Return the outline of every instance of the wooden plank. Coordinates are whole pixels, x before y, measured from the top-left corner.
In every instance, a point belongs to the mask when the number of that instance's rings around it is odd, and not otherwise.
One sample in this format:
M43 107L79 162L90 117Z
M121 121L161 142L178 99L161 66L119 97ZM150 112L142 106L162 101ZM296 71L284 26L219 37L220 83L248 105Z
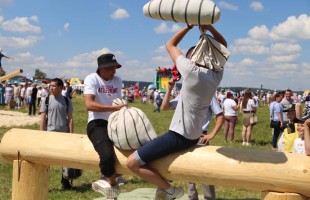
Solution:
M241 149L237 148L216 146L197 147L185 151L179 152L165 157L151 163L150 166L156 169L164 178L177 181L203 183L263 191L270 191L298 193L310 197L310 160L308 156L298 155L261 150ZM98 164L99 158L87 136L87 135L49 132L33 130L19 129L10 129L3 137L0 146L0 152L3 158L7 160L16 160L19 151L23 160L42 165L63 166L93 170L99 170ZM116 165L116 171L120 174L133 174L126 168L126 160L131 151L120 151L115 148L117 160Z

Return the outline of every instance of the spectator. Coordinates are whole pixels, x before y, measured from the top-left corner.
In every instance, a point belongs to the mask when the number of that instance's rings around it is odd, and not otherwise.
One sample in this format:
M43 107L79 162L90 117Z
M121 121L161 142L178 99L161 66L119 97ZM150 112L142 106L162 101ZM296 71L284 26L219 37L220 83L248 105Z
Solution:
M223 106L225 119L224 138L227 143L228 141L228 131L230 134L230 141L233 142L234 140L234 133L235 127L237 123L238 115L238 110L240 106L233 98L233 94L231 92L227 92L226 94L226 98L224 101Z
M41 99L42 101L41 96L42 90L42 86L40 86L38 87L37 96L37 106L40 107L41 103Z
M44 102L45 100L49 95L49 89L47 85L43 85L42 87L41 96L41 101Z
M67 81L66 91L65 96L68 98L72 99L73 93L74 95L74 91L72 87L73 86L71 86L69 81Z
M6 104L9 109L10 107L11 100L12 102L14 97L13 91L13 88L11 82L8 82L6 87L5 90L5 95L4 93L5 97L5 104Z
M304 135L305 151L307 156L310 156L310 118L306 119L306 120L304 124Z
M4 99L5 88L4 88L2 83L0 83L0 107L1 105L4 106L5 104L5 97Z
M32 112L34 117L36 114L36 105L37 93L38 91L36 87L36 86L35 82L32 86L31 94L29 95L31 95L30 98L29 109L28 116L31 116Z
M74 130L73 117L72 118L73 107L70 99L67 99L60 94L63 88L63 82L60 78L56 78L51 80L50 87L51 85L51 94L48 99L48 102L42 100L42 103L40 108L41 116L40 130L44 130L48 131L68 133L73 133ZM62 176L61 182L63 190L67 190L72 189L70 182Z
M19 109L21 108L20 104L21 104L20 100L21 102L20 95L20 87L19 87L17 82L15 80L14 82L14 87L13 91L14 89L13 95L14 93L14 101L16 102L15 109Z
M278 152L283 152L292 153L294 142L295 139L298 138L297 125L298 127L296 116L296 112L294 104L293 104L291 108L288 109L287 115L289 122L284 128L283 132L278 141Z
M242 125L242 141L243 139L242 145L245 146L251 146L250 140L251 140L253 124L250 123L250 117L252 113L255 113L256 109L255 103L254 102L252 98L252 94L250 90L246 90L244 93L244 95L243 99L241 103L242 113L243 113L242 118L243 122L242 120L243 127Z
M220 93L218 94L217 99L221 107L222 108L223 108L223 104L226 98L225 89L221 89Z
M156 96L155 101L156 105L156 109L152 112L160 112L160 108L162 104L162 98L160 94L162 93L160 91Z
M283 95L284 94L277 92L274 96L271 103L270 102L269 108L270 112L271 120L275 121L279 123L279 126L274 128L273 129L272 148L272 150L277 151L277 142L279 135L280 137L281 130L284 126L283 119L283 109L280 103L282 101Z
M20 106L23 107L25 103L26 91L26 86L23 86L21 83L20 85L21 89L20 90L20 96L21 102Z
M25 93L26 97L26 100L27 110L29 110L31 100L32 88L33 90L32 83L30 82L27 83L26 94Z
M290 98L292 97L292 91L290 89L286 89L288 90L285 90L284 97L280 103L283 109L283 127L285 127L288 122L287 111L292 105L293 103L294 105L294 99Z
M298 119L298 124L297 131L299 135L299 137L294 140L294 147L292 153L295 154L302 154L309 155L309 143L310 145L309 136L309 122L310 116L308 116ZM306 141L305 138L305 134L306 136ZM307 152L306 149L306 145L307 147ZM305 121L309 120L308 121L308 122Z
M306 115L310 116L310 93L306 96L304 104L305 106L305 115Z

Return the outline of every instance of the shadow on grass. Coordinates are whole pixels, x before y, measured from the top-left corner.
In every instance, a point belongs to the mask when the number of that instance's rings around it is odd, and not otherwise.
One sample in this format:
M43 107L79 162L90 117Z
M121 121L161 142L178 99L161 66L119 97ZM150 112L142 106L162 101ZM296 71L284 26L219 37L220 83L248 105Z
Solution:
M71 190L66 190L59 188L54 188L49 190L49 192L58 192L69 191L73 191L81 193L89 192L92 188L91 183L83 183L83 184L76 186L75 187L73 183L73 186Z

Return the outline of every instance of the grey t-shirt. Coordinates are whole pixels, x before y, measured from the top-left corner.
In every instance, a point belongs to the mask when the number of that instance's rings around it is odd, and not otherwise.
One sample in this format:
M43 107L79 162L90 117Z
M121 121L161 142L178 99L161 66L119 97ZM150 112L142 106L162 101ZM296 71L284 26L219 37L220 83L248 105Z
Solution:
M288 122L289 121L287 115L287 111L290 107L291 109L291 107L294 102L294 101L293 99L289 99L289 101L287 98L283 98L281 102L280 103L283 109L283 120L284 122Z
M182 76L183 80L182 87L180 94L180 98L178 103L170 125L169 129L178 133L189 139L195 140L199 138L201 134L201 129L205 115L218 86L222 80L223 74L223 70L219 72L215 72L211 70L204 68L196 66L193 62L183 56L179 56L176 61L176 65L178 70Z
M72 102L68 97L68 110L67 108L67 104L64 96L58 96L50 95L49 97L49 101L47 117L48 118L47 125L47 131L63 132L67 132L69 131L67 115L67 110L69 114L73 112ZM45 101L41 103L40 112L46 112L46 105Z

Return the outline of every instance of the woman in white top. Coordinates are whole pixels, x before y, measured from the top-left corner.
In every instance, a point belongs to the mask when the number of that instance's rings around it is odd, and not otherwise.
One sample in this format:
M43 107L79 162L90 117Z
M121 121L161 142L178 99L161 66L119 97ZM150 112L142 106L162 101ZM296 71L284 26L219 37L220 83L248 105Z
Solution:
M250 90L246 90L244 94L244 96L241 105L243 115L242 120L243 120L242 137L242 141L243 139L242 145L251 146L250 141L252 133L253 124L250 123L250 118L251 114L256 112L256 107L253 99L252 98L252 94Z
M228 141L227 139L228 135L228 131L230 134L230 141L233 142L234 140L234 132L237 121L238 112L239 106L233 98L233 94L231 92L227 92L226 97L226 98L224 101L223 106L225 119L224 138L227 143Z

